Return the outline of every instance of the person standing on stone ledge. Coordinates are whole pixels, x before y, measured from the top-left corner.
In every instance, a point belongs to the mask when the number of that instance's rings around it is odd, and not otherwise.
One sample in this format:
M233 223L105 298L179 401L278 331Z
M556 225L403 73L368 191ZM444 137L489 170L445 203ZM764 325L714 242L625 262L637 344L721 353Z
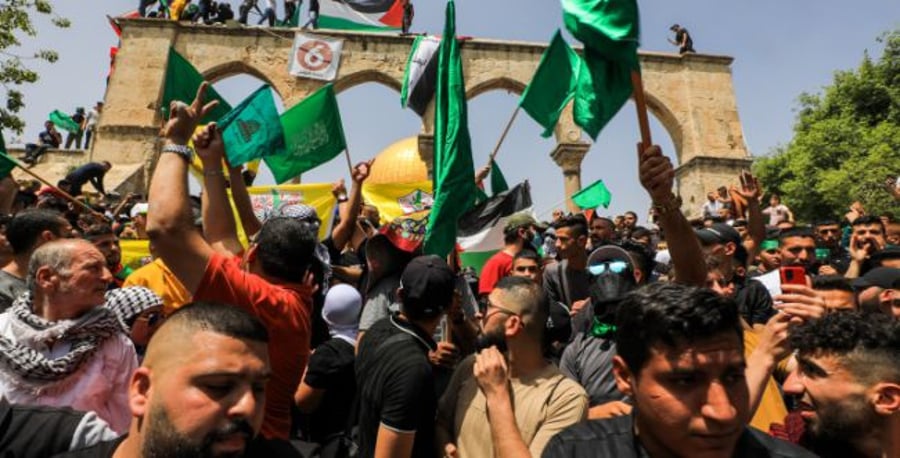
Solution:
M687 29L677 24L673 24L669 29L675 33L675 40L669 39L667 40L672 44L679 47L679 54L692 53L696 52L693 47L693 41Z

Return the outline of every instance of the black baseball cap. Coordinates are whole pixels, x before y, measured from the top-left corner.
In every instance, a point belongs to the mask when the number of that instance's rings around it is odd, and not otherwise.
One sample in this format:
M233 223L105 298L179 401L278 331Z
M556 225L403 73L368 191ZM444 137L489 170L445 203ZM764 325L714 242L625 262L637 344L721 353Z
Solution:
M864 275L852 281L851 284L855 289L860 290L875 286L885 289L889 289L900 288L900 269L885 267L877 267L869 271Z
M731 226L725 223L714 223L711 226L695 230L696 235L703 246L719 243L724 244L731 242L735 244L735 251L734 258L744 265L746 265L748 254L743 245L742 239L739 233Z
M435 255L425 255L413 258L405 268L401 276L400 287L402 291L402 306L404 313L417 317L435 317L448 308L452 301L456 283L456 276L444 259Z

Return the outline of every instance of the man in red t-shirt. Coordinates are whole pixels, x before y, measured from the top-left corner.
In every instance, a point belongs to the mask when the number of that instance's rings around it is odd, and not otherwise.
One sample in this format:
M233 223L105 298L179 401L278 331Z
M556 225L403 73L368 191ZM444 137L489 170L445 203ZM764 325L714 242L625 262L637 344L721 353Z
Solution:
M482 268L479 280L479 295L489 295L497 281L510 274L514 256L520 252L524 247L529 246L535 234L533 227L537 223L533 217L526 213L517 213L509 217L504 228L504 248L489 258Z
M215 106L213 102L203 106L203 95L209 84L203 83L192 105L173 101L170 119L163 128L164 144L150 185L147 232L159 256L190 292L195 300L230 304L249 311L264 323L270 335L269 350L272 374L265 391L266 405L261 434L268 439L288 439L291 425L290 406L310 352L312 276L309 268L314 259L316 232L309 224L293 218L272 218L264 224L249 247L245 251L236 236L235 223L228 201L222 168L224 149L221 133L213 122L192 139L204 166L204 203L203 210L205 239L195 228L191 217L186 174L194 152L186 146L200 120Z

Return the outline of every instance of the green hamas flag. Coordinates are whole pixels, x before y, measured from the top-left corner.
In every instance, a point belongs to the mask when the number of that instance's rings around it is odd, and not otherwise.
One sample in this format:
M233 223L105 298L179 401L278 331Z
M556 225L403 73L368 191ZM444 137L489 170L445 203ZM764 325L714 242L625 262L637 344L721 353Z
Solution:
M68 132L77 132L80 128L79 124L73 120L70 116L58 110L54 110L54 111L50 113L48 118L53 124L59 128Z
M575 94L578 71L582 64L582 60L565 41L558 29L543 55L531 81L522 94L519 104L535 121L546 129L541 135L546 138L552 134L564 107Z
M10 157L9 157L6 149L4 140L2 134L0 134L0 179L4 179L10 175L12 171L16 166L16 162Z
M228 162L233 166L240 165L260 157L283 153L285 146L284 132L281 125L270 86L263 85L218 121L218 125L221 130Z
M190 103L195 99L198 88L204 80L203 76L182 56L170 47L164 82L163 98L161 104L161 108L164 119L168 119L170 103L175 100ZM206 94L206 102L218 100L219 104L199 122L204 124L218 120L233 108L210 86Z
M495 161L491 161L490 177L491 179L491 189L492 195L496 195L509 189L507 182L498 165Z
M630 75L632 70L640 71L637 53L639 38L639 15L636 0L562 0L563 18L567 29L585 46L584 59L587 71L579 72L573 113L574 121L594 139L604 127L626 102L633 92Z
M602 205L604 208L608 208L611 201L611 194L601 178L588 187L571 196L573 202L579 207L583 209L592 209Z
M458 219L473 206L476 193L471 145L467 122L467 108L460 51L455 31L455 2L451 0L447 4L443 37L438 52L438 65L435 104L434 151L434 164L433 179L434 201L430 215L425 240L425 253L445 257L455 248Z
M264 160L272 172L277 183L281 184L332 159L346 149L346 143L340 113L332 85L327 84L281 115L280 122L284 133L285 153L271 156L265 156Z

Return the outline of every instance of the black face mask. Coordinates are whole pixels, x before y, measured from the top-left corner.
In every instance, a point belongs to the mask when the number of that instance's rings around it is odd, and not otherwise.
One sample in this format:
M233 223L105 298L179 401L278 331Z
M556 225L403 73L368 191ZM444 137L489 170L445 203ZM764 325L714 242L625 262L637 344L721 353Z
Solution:
M617 305L626 294L633 290L636 286L633 273L629 269L617 274L610 271L594 276L589 288L591 302L595 317L606 323L613 323L617 309Z

